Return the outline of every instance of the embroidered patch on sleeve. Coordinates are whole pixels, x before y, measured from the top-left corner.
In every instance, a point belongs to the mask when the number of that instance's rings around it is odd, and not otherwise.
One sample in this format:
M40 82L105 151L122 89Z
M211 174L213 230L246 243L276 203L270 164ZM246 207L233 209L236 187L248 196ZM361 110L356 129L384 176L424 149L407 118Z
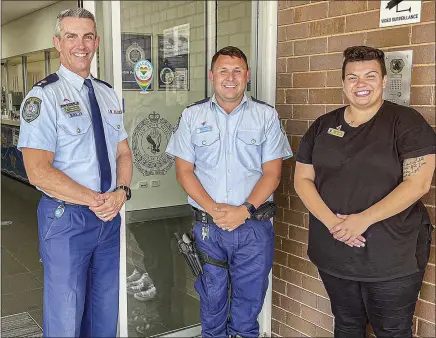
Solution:
M25 103L22 110L22 116L25 121L29 123L35 120L40 115L41 107L41 99L40 99L36 97L29 97L25 102Z

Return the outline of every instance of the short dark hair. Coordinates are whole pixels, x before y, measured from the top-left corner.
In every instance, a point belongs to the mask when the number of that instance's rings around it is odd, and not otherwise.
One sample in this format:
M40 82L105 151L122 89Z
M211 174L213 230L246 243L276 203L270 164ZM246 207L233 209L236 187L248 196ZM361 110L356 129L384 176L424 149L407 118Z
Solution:
M248 70L248 63L247 58L243 51L236 47L232 46L228 46L221 49L217 52L215 54L212 59L211 65L211 69L212 69L216 61L220 55L224 55L234 57L236 57L244 60Z
M377 60L381 66L382 76L387 75L384 52L382 50L366 46L354 46L352 47L348 47L343 53L344 59L342 69L342 80L346 79L345 78L345 68L347 63L351 62L360 61L364 61Z

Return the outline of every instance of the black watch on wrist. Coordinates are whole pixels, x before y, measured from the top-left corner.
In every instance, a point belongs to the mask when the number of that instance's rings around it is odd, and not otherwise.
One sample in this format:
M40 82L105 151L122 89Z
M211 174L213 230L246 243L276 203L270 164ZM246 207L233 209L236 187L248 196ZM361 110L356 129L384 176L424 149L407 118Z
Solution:
M116 191L121 189L124 190L126 193L126 199L129 200L131 199L131 190L128 186L122 185L118 186L113 190Z
M251 217L254 213L255 213L257 209L254 206L254 205L246 201L241 205L244 205L247 209Z

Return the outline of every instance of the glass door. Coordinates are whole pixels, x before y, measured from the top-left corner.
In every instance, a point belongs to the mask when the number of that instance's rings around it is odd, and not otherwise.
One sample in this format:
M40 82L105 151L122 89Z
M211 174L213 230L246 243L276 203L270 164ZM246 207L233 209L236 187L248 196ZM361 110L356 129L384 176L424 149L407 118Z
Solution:
M200 335L199 322L199 299L193 287L194 279L178 251L173 233L190 231L192 224L190 208L186 202L186 195L176 181L174 161L164 152L181 113L186 106L205 97L205 86L207 78L206 41L205 31L206 3L201 1L121 1L120 5L121 83L125 115L124 120L134 158L134 172L131 186L133 197L126 205L126 269L127 325L128 337L146 337L174 333L191 328L190 336Z
M208 80L208 71L213 54L220 48L229 45L237 46L246 52L253 76L246 94L256 96L257 56L257 39L258 1L168 1L85 1L84 5L96 14L98 30L102 40L95 66L100 78L113 84L123 104L125 127L129 135L129 141L133 154L132 198L122 209L119 336L126 337L174 336L193 337L201 335L198 295L193 287L194 278L179 252L173 235L175 231L186 232L192 228L192 215L186 194L176 181L174 161L164 153L173 129L182 111L187 105L211 95L212 90Z

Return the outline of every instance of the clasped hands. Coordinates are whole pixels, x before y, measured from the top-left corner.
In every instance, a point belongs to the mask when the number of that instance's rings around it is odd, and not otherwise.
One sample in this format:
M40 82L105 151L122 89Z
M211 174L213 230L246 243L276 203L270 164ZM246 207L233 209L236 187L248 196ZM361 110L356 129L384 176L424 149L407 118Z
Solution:
M96 214L96 216L100 219L105 222L111 221L118 213L126 200L126 192L121 189L112 192L108 192L100 194L96 194L94 197L94 203L88 207Z
M335 215L339 218L338 223L329 229L330 232L336 240L343 242L351 247L364 247L366 240L362 235L368 228L371 224L369 220L361 213L358 214L344 215L339 214Z
M213 218L215 224L223 230L232 231L234 230L242 224L244 224L246 220L250 215L246 207L242 205L240 206L233 206L228 204L222 203L217 203L213 210L209 210L208 212Z

